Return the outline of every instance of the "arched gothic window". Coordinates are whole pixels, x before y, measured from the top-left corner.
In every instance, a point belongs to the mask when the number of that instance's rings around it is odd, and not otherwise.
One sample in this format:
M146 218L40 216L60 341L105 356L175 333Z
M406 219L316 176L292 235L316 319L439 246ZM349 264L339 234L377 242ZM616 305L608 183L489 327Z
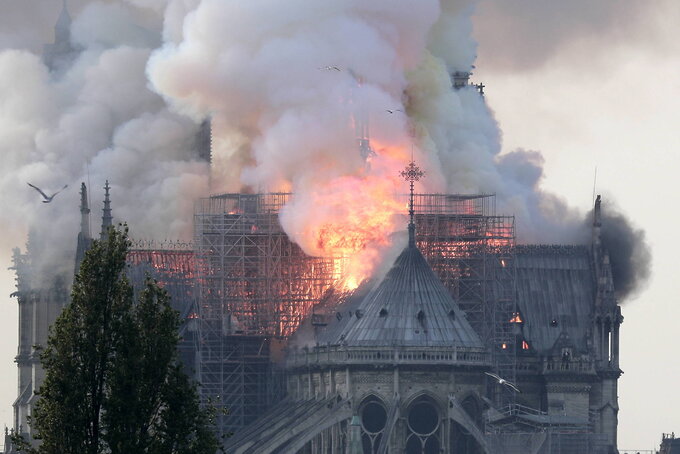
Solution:
M438 454L440 451L440 435L441 419L436 404L430 399L426 397L421 397L411 404L407 413L407 426L406 454Z
M361 422L362 434L362 444L364 454L373 454L377 453L387 422L387 412L385 407L381 400L374 396L370 396L363 400L359 407L359 413Z

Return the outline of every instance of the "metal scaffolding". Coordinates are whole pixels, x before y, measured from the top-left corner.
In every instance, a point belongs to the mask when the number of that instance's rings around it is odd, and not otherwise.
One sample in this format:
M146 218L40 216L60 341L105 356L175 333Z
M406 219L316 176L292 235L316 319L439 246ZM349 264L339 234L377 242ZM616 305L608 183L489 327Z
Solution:
M171 306L179 312L181 321L180 330L181 339L178 345L178 356L185 368L185 372L197 379L196 373L198 369L197 358L198 344L197 329L198 317L197 312L196 259L190 244L178 243L166 243L140 242L133 242L133 248L128 252L127 259L128 266L127 273L136 295L142 290L147 277L155 279L161 287L167 291L171 299Z
M286 193L262 194L227 194L199 200L195 208L195 250L197 267L200 358L199 379L204 400L227 407L232 414L223 420L223 432L234 430L246 424L262 410L261 402L244 398L245 389L258 389L267 373L258 371L259 357L251 364L246 360L252 356L237 356L234 344L249 343L249 338L285 338L292 334L324 294L342 275L343 258L309 257L283 233L278 217L279 211L293 195ZM495 216L495 197L491 195L473 195L416 194L414 200L417 244L424 256L466 313L469 321L492 352L496 370L510 381L515 379L515 342L510 321L516 311L514 299L514 217ZM234 362L229 358L244 358Z
M290 194L276 193L272 194L228 194L197 201L194 219L195 235L195 250L199 263L197 276L199 300L199 378L202 400L227 409L229 414L219 416L219 426L223 434L234 431L248 424L264 410L264 404L275 398L277 386L272 386L274 373L270 368L268 339L286 337L292 334L317 301L339 276L334 269L334 260L307 256L296 244L289 240L279 223L278 212L290 198ZM254 344L267 341L264 348L253 354ZM257 390L265 401L260 400L252 390Z
M594 433L594 419L596 415L591 411L590 421L572 421L538 410L516 404L511 404L495 413L492 418L488 413L485 422L485 430L487 439L491 440L507 454L521 454L529 451L544 454L580 453L587 454L605 454L609 452L609 440L606 434Z
M466 314L468 320L491 353L494 367L499 375L514 382L516 378L516 354L518 347L514 325L511 321L516 313L514 248L515 242L514 217L496 215L495 195L464 195L418 194L414 202L416 217L416 234L418 246L430 265ZM503 405L510 403L515 394L509 392L503 395L493 395L496 402ZM489 391L507 391L493 385Z
M298 245L289 240L279 223L278 212L290 197L289 193L267 194L230 194L198 200L195 214L195 248L200 264L198 272L202 320L221 320L220 330L227 334L262 335L285 337L291 335L314 304L339 276L333 259L307 256Z
M227 413L217 415L218 425L232 431L245 426L264 414L267 409L283 396L283 383L273 363L271 355L272 351L271 338L260 336L239 336L225 336L224 341L225 348L222 360L223 368L223 383L219 391L229 400L225 402ZM207 390L211 396L216 396L213 391L219 390Z

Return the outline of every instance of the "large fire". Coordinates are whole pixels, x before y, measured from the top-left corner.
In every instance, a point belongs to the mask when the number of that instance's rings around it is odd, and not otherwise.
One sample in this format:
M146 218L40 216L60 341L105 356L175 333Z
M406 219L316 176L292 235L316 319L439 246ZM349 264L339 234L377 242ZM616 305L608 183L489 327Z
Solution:
M314 216L309 218L298 233L298 240L305 251L311 255L337 258L337 270L342 277L340 283L347 291L356 288L364 279L368 277L380 258L382 251L390 245L390 237L393 232L402 228L404 208L395 198L395 182L388 179L369 176L347 176L334 179L321 189L313 193Z
M399 174L409 160L411 143L405 143L406 137L401 137L391 140L371 140L370 147L371 152L359 166L353 167L344 165L345 175L328 175L322 166L318 174L293 185L294 198L280 211L281 224L292 239L310 256L334 258L336 274L339 278L337 286L346 290L353 290L365 279L369 277L384 255L385 250L391 245L391 237L395 232L406 228L407 205L398 201L397 194L405 192L406 186ZM343 167L343 163L334 163L333 167Z

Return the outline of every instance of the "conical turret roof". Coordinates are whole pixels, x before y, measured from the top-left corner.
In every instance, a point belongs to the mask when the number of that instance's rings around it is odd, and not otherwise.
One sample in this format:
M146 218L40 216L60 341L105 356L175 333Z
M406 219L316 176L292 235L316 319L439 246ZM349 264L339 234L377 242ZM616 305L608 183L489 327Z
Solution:
M332 321L317 331L317 344L342 345L350 347L459 347L484 348L483 344L448 291L433 271L417 247L415 232L414 185L424 174L412 159L401 175L410 185L408 244L396 260L393 266L379 284L367 293L365 297L351 297L337 308L336 317L337 322Z
M354 315L343 325L339 339L325 339L326 342L335 343L351 346L411 346L415 347L442 346L484 347L481 341L466 319L463 313L415 245L410 243L400 255L382 281L364 297L354 311Z

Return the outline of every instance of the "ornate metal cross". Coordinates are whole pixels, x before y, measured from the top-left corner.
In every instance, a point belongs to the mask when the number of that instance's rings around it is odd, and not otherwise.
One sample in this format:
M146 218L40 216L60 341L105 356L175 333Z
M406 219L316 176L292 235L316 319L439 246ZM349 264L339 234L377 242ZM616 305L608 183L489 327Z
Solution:
M414 182L419 181L425 174L415 163L413 159L412 159L405 169L399 173L404 179L410 183L409 215L410 219L409 226L409 245L415 248L415 235L414 212Z

